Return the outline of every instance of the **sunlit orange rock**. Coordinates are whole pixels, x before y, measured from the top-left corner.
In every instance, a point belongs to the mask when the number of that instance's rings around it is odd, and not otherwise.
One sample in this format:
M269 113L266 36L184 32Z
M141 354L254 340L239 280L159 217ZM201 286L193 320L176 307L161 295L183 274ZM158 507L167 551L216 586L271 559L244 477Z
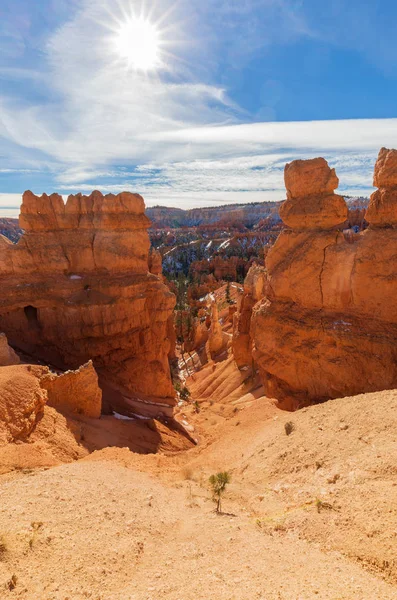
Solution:
M397 387L397 279L395 273L395 255L397 251L397 232L394 228L381 229L372 227L347 240L341 231L337 229L322 230L314 223L312 229L302 230L298 222L295 229L283 231L267 256L268 286L266 297L254 306L251 328L254 348L253 354L268 396L277 398L285 408L293 409L308 403L343 396ZM379 222L377 210L385 217L383 207L372 203L369 220L371 224ZM391 181L394 166L389 174L382 162L382 181ZM318 213L325 209L323 204L318 201Z
M102 396L102 392L98 384L98 377L91 360L88 363L82 366L78 370L72 371L68 371L60 375L50 373L46 374L41 378L40 383L41 387L47 390L48 398L48 404L61 411L80 414L93 418L99 418L101 414Z
M162 275L162 257L160 252L156 249L152 247L150 249L148 263L150 273L160 276Z
M306 230L315 229L327 230L342 225L347 219L348 211L345 201L341 196L334 194L339 182L334 169L330 169L327 162L322 158L307 160L298 160L286 165L284 175L287 192L287 199L280 208L280 216L285 224L294 229Z
M374 187L389 187L387 188L397 187L397 150L393 149L388 149L383 147L380 151L375 166L373 183Z
M220 353L225 349L226 344L225 335L222 329L222 327L219 321L219 317L218 308L215 299L211 300L211 323L208 334L207 348L212 358L216 357Z
M25 440L34 428L47 400L47 392L41 388L39 380L42 374L49 370L45 367L25 365L16 365L0 367L0 445L19 440Z
M365 217L372 227L397 227L397 150L389 150L383 147L379 153L375 167L374 180L374 186L379 187L371 196L370 202Z
M89 196L71 195L65 205L59 194L38 197L30 192L24 193L21 209L20 224L26 232L15 246L0 236L0 331L4 331L14 347L63 370L76 369L92 358L108 407L116 396L118 408L132 399L145 407L152 403L172 407L175 403L169 368L168 357L173 342L170 338L169 320L175 303L175 297L164 284L160 275L149 273L149 239L147 231L150 222L144 213L144 201L140 195L124 192L116 196L95 191Z
M250 331L252 312L254 305L266 295L268 286L266 269L260 265L254 264L250 269L244 281L244 292L239 309L234 316L232 345L234 358L239 367L248 366L252 365L252 340Z

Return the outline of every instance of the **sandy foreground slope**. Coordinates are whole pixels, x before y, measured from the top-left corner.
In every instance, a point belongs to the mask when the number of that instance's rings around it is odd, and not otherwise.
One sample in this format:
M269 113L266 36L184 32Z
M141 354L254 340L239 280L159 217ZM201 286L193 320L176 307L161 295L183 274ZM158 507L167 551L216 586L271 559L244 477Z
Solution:
M175 455L139 455L122 448L107 448L68 465L14 471L0 477L0 598L35 600L78 600L86 598L106 600L306 600L318 598L326 600L397 600L397 392L392 391L336 400L291 414L280 411L237 372L227 360L204 368L190 384L200 407L198 414L190 404L184 410L185 419L194 424L200 445ZM233 479L223 502L224 515L215 515L207 484L209 474L222 469L230 470ZM294 431L287 437L284 425L292 420Z
M316 546L298 538L294 533L267 534L260 530L247 511L234 509L235 516L215 516L210 503L202 498L190 497L188 484L168 487L144 473L138 473L111 462L81 462L38 472L2 485L0 522L6 548L0 564L1 581L10 581L14 574L17 579L14 591L3 591L1 597L24 598L31 600L92 598L106 600L209 599L312 599L391 599L397 597L396 589L335 552L324 553Z

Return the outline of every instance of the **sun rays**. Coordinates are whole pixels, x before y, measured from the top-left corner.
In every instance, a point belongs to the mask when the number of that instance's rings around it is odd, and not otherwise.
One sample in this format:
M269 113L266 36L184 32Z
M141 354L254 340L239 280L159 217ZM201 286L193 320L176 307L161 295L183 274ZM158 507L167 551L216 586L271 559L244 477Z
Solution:
M123 65L128 69L148 76L163 71L174 71L176 62L183 62L182 58L177 58L171 49L180 45L180 25L175 18L174 12L176 4L168 5L167 10L160 11L154 1L146 2L132 2L132 0L118 0L118 3L107 4L108 22L102 23L111 33L108 37L110 54L116 63Z
M114 44L115 50L121 58L126 60L129 66L137 70L148 71L155 69L160 66L160 48L161 42L159 32L154 24L143 17L133 17L122 24L114 40Z

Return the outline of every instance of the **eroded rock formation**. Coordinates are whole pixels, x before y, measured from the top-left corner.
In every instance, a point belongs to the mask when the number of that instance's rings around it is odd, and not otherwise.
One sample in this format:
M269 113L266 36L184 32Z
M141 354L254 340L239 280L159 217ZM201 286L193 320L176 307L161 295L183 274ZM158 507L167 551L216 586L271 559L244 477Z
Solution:
M156 249L152 247L150 249L148 261L148 265L150 273L160 276L162 275L162 257L160 252Z
M352 244L347 242L338 226L346 218L347 210L339 196L331 194L338 179L322 158L311 161L297 161L286 166L285 177L289 198L280 212L291 229L282 232L273 248L269 251L266 261L269 278L267 297L254 307L251 332L254 342L254 358L257 363L268 396L278 398L286 408L293 408L309 402L397 387L397 279L395 265L397 246L396 216L397 212L396 174L397 152L382 149L375 170L375 183L382 187L373 195L366 218L371 226L356 236Z
M234 316L232 345L234 358L239 367L248 366L252 365L252 340L250 332L252 312L254 305L266 295L267 291L267 276L266 269L260 265L254 264L250 269L244 281L244 292L239 309Z
M383 227L388 228L397 226L397 150L392 150L381 148L375 168L373 186L380 188L372 194L366 214L366 219L372 227Z
M6 336L4 333L0 333L0 366L6 366L15 365L20 363L20 359L13 349L8 345L8 341Z
M150 273L148 265L149 241L147 232L150 222L144 213L144 201L140 195L128 193L103 195L97 191L88 196L69 196L67 203L57 194L37 196L25 191L19 223L26 232L15 246L0 235L0 283L2 291L0 302L0 330L5 331L12 346L63 370L76 368L92 359L108 402L117 394L119 408L124 398L173 406L175 402L168 361L171 344L167 329L176 299L158 275Z
M48 398L48 404L61 411L80 414L93 418L99 418L101 414L102 398L102 392L98 384L98 377L91 360L88 363L82 366L77 370L67 372L58 376L51 373L45 374L40 381L41 387L47 390Z
M18 440L25 440L33 430L47 400L47 393L40 385L40 376L48 370L44 367L25 365L16 365L0 367L0 446Z
M225 349L227 342L228 337L223 332L221 324L219 320L219 316L217 304L214 297L211 301L210 311L211 313L211 322L208 334L207 348L209 353L212 358L216 357L219 354Z
M286 165L284 174L287 193L287 199L280 208L280 216L285 224L293 229L306 230L328 230L345 222L348 215L348 210L344 198L333 193L338 186L339 182L334 169L330 169L327 162L322 158L307 160L298 160Z

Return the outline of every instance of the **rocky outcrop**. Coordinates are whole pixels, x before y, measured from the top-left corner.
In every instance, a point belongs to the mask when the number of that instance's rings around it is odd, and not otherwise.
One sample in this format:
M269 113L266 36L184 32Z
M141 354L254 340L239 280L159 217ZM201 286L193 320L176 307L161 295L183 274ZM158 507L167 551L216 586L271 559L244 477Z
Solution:
M207 327L206 320L198 317L193 320L192 330L189 341L185 342L184 347L186 351L191 352L194 350L197 350L206 344L208 340L209 336L209 330Z
M210 308L211 316L211 322L208 334L207 349L212 359L219 354L225 349L227 343L225 337L222 327L219 321L219 316L217 304L215 300L216 299L212 299Z
M47 399L47 393L40 385L40 376L48 370L42 367L27 365L16 365L0 367L0 446L10 442L26 439L32 431L36 425Z
M58 194L37 196L26 191L21 208L20 225L26 232L15 246L0 236L0 283L2 291L0 302L0 330L5 331L12 346L63 370L74 369L92 359L108 405L116 395L119 408L124 397L139 402L173 406L175 402L168 361L171 344L169 336L169 321L176 299L158 275L150 273L148 264L149 240L147 230L151 223L144 213L144 202L141 196L125 192L117 195L94 192L89 196L69 196L66 205Z
M293 229L306 230L320 229L329 230L344 223L348 215L348 210L344 198L333 193L338 186L339 182L334 169L330 169L327 163L322 157L310 160L298 160L286 165L284 174L287 193L287 199L280 208L280 215L284 223Z
M304 193L303 181L310 193L306 201L301 195L293 220L289 220L289 211L283 207L282 213L292 229L283 231L265 259L269 281L266 298L256 305L253 311L251 334L254 342L253 356L259 368L267 395L278 399L285 408L294 408L310 402L397 387L397 279L395 269L395 255L397 251L397 232L393 227L397 198L392 202L395 167L396 152L382 149L375 170L375 182L380 185L388 184L374 194L366 218L370 224L370 228L356 235L350 244L337 226L345 217L347 211L336 200L337 210L330 211L329 191L335 186L336 177L323 160L322 174L314 170L314 181L300 175L312 172L313 161L308 161L308 170L300 160L286 166L286 186L292 196L298 189L300 195ZM384 191L391 193L385 203Z
M372 194L366 214L366 219L372 227L381 227L388 228L397 226L397 150L389 150L383 147L380 152L375 166L374 179L373 183L375 187L380 188Z
M214 275L215 279L219 281L224 280L230 280L235 281L237 278L237 265L239 260L235 255L230 258L223 258L220 256L215 256L212 261L212 265L211 265L214 270Z
M160 276L162 275L162 257L160 252L156 249L152 247L150 249L148 263L150 273Z
M75 413L87 416L93 418L99 418L101 414L102 396L102 392L98 384L98 377L91 360L76 371L68 371L59 376L49 373L43 376L40 381L41 387L47 390L48 398L48 404L53 407L62 412Z
M20 359L13 349L8 345L8 341L6 336L4 333L0 333L0 366L6 366L15 365L20 363Z
M250 269L244 281L244 291L238 312L234 314L232 346L234 359L239 367L248 366L252 365L252 340L250 332L252 312L254 305L266 295L267 291L267 276L266 269L260 265L254 264Z

